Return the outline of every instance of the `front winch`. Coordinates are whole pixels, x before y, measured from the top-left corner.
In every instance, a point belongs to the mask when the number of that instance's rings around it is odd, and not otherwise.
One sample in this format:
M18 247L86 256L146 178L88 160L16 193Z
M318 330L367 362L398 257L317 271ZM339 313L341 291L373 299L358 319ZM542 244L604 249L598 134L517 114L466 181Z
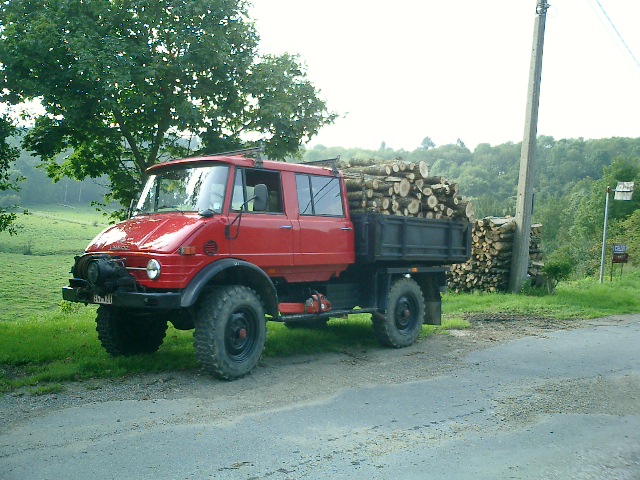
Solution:
M100 294L114 291L120 289L130 291L135 288L135 280L131 274L126 269L124 259L107 255L89 255L77 258L76 263L72 272L75 278L83 280L88 283L90 288Z

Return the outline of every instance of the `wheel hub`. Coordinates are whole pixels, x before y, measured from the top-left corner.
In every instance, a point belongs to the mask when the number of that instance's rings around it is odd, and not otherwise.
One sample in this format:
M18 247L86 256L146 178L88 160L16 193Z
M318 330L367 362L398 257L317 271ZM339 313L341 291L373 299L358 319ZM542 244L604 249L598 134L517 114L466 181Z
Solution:
M403 331L409 329L412 325L414 321L414 310L413 305L410 298L403 296L398 301L396 308L395 322L399 330Z
M227 351L237 362L250 353L255 343L253 322L254 318L245 310L240 309L232 314L227 330L227 337L225 341Z
M245 328L241 328L237 330L236 335L238 339L242 340L246 339L247 335L247 331Z

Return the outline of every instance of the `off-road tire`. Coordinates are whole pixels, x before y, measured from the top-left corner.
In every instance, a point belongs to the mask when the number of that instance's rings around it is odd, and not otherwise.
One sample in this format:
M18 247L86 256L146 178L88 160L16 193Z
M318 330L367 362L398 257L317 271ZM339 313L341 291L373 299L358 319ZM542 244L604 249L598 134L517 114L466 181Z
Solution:
M203 370L216 377L225 380L233 380L247 375L257 364L264 348L266 336L266 320L263 306L257 293L248 287L236 285L218 287L202 295L196 308L194 339L194 347L197 360Z
M387 297L387 306L386 313L378 312L372 314L372 320L375 337L381 345L397 348L409 346L416 341L421 331L425 310L425 302L421 289L415 281L409 278L400 278L393 283Z
M140 354L148 354L156 352L162 344L167 331L167 321L149 314L135 313L114 307L102 305L98 307L96 321L96 330L100 341L104 349L112 356L122 356Z

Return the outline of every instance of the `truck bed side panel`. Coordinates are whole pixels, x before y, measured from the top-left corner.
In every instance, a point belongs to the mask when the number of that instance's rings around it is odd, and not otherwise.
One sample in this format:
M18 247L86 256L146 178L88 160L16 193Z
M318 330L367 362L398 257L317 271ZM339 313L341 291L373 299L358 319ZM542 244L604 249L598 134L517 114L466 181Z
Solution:
M471 225L467 222L463 222L446 219L431 219L373 214L353 214L352 219L354 227L356 262L365 263L393 261L398 262L407 262L432 265L441 265L465 262L470 257L471 239Z

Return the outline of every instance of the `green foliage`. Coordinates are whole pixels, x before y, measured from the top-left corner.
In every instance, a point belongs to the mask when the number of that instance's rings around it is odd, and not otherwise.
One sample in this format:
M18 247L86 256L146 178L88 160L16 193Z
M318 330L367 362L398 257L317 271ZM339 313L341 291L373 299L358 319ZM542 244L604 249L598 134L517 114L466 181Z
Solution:
M428 136L424 138L421 143L420 146L421 149L427 150L436 146L435 144L430 137L429 138Z
M11 167L18 157L20 152L16 147L10 144L10 138L16 134L16 128L13 123L5 114L0 117L0 193L10 190L19 191L18 184L23 178L18 175L12 175ZM12 234L17 233L14 223L17 217L16 213L9 211L10 203L5 200L0 205L0 232L6 231Z
M547 289L550 294L554 293L559 282L563 280L567 280L573 272L573 263L568 259L563 259L559 260L555 260L547 261L543 267L543 271L546 281L546 285Z
M640 265L640 209L635 211L619 224L618 229L618 233L612 237L612 243L622 243L627 244L630 261L635 265Z
M272 158L281 159L298 151L302 141L314 135L322 125L333 122L335 116L326 107L295 57L289 55L260 57L257 52L258 37L247 15L247 3L243 0L204 0L109 2L14 0L0 5L0 62L3 66L1 100L16 104L28 99L41 98L47 114L38 117L23 144L42 159L50 176L55 179L66 177L78 179L108 177L111 191L110 198L126 206L142 187L147 168L161 160L190 153L204 146L209 152L237 148L248 134L265 142L267 152ZM68 155L62 162L55 159L61 153Z

